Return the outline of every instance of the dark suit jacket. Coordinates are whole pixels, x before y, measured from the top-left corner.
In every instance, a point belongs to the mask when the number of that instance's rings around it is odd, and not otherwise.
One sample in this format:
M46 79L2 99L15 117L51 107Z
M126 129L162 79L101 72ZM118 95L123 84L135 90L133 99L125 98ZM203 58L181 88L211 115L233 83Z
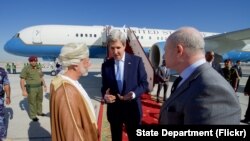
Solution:
M219 73L223 76L224 76L222 69L220 64L213 61L212 63L212 67Z
M192 73L190 77L181 84L163 105L160 112L159 123L162 124L240 124L241 110L240 105L234 91L228 82L220 75L207 63L200 66Z
M158 66L157 72L158 82L161 83L167 83L168 84L170 76L169 73L170 75L170 70L166 68L167 69L165 72L165 67L164 66L160 66L159 68Z
M118 97L116 97L116 102L107 105L107 116L109 121L115 120L120 117L128 116L128 114L133 116L135 115L141 117L142 110L141 107L141 100L140 95L148 91L148 88L147 75L141 58L130 54L126 53L125 57L124 70L124 76L123 89L121 95L123 95L127 94L131 91L132 91L136 94L136 98L130 101L120 101ZM103 96L108 88L110 88L111 93L116 96L119 92L117 83L115 75L115 66L114 68L115 61L114 59L110 59L108 60L102 64L102 86L101 91Z

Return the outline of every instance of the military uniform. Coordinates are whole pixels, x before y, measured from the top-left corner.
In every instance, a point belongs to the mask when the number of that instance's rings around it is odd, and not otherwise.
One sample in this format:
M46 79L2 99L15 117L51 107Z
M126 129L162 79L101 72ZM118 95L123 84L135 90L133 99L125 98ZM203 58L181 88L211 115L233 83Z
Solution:
M9 74L11 73L11 66L8 62L6 65L6 69Z
M42 80L43 74L41 68L36 65L36 67L32 67L31 65L28 65L24 67L21 72L20 77L26 81L26 85L25 85L28 95L29 114L29 115L31 119L32 119L36 117L36 115L42 114L42 110L43 92L43 78Z
M6 137L7 130L5 120L5 108L4 101L5 103L4 97L5 93L4 89L4 85L9 85L9 81L7 73L3 68L0 68L0 141L1 139L1 138Z
M16 66L13 62L12 64L12 73L15 74L16 74Z

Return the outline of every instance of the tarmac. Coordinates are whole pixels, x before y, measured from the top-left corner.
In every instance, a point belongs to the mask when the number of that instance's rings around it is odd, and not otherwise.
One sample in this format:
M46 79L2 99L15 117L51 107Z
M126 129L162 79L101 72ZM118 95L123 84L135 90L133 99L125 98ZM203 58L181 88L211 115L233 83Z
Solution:
M49 115L50 117L49 108L49 93L44 91L43 111L47 116L43 117L39 117L39 122L34 122L29 118L27 110L28 110L27 98L22 96L20 85L20 81L19 74L8 74L11 86L11 105L6 106L6 110L7 134L7 139L4 140L13 141L51 141L51 137L50 120ZM102 60L93 64L89 70L88 76L84 77L79 80L80 82L91 98L95 108L97 116L98 116L100 104L101 96L101 90L100 92L101 84L101 72L100 74ZM250 66L242 66L243 72L243 76L240 82L240 85L237 93L240 103L242 111L241 116L243 120L247 106L248 102L248 96L244 96L243 92L247 79L250 74ZM50 74L45 72L44 78L48 87L50 82L54 76L50 76ZM157 86L155 86L151 94L156 95ZM168 91L168 96L169 96L172 83L171 81ZM174 78L173 76L171 80ZM16 71L19 72L21 71Z

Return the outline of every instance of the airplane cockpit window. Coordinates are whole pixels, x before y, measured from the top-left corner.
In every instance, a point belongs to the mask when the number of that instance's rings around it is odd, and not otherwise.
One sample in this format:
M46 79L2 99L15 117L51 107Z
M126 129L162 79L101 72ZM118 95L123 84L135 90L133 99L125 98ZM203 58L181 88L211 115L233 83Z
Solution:
M20 34L21 33L18 33L14 35L13 38L19 38Z

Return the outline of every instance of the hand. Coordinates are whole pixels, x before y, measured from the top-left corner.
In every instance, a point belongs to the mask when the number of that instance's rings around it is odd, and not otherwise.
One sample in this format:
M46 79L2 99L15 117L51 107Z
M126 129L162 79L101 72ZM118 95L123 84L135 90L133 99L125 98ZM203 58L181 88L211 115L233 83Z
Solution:
M6 97L6 101L5 99L6 103L6 105L8 105L12 102L11 101L10 97Z
M237 87L236 88L235 86L234 91L237 92Z
M133 94L134 93L130 92L129 93L123 96L122 97L119 93L118 95L119 99L124 101L128 101L133 99Z
M105 95L104 96L104 100L108 103L114 103L116 99L116 97L115 96L110 94L110 89L109 87L106 91Z
M22 94L22 95L26 97L27 95L28 97L28 95L27 91L23 91Z

